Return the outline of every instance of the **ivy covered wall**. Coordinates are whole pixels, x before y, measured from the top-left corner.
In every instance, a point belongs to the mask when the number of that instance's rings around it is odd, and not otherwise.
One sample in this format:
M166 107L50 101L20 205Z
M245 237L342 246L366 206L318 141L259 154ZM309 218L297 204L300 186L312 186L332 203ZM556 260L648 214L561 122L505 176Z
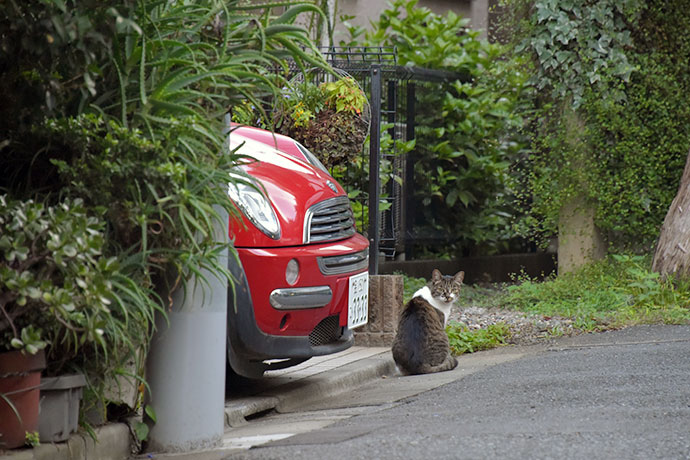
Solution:
M655 243L662 220L676 191L690 144L690 91L690 40L687 33L690 23L686 2L679 0L665 1L507 0L504 5L504 29L512 28L512 53L531 56L528 67L531 98L529 121L525 130L530 136L530 153L517 165L523 176L522 202L528 209L526 217L519 222L518 231L544 238L556 233L559 210L577 195L582 195L595 211L595 222L606 235L611 246L645 252ZM578 119L577 142L572 142L572 116Z

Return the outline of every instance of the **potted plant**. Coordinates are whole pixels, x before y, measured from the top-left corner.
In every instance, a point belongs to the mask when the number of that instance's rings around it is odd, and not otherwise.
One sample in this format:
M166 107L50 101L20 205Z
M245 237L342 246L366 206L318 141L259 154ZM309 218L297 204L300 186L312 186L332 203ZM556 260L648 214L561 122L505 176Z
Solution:
M38 429L39 405L39 390L42 370L45 366L45 358L43 350L35 350L34 354L21 350L0 351L0 450L16 448L24 445L27 437L36 433Z
M130 327L113 308L121 307L122 298L114 298L114 285L128 280L119 270L118 259L103 255L103 221L88 214L81 200L68 200L49 206L29 200L19 201L0 195L0 302L0 350L32 356L45 349L48 376L64 376L59 382L42 382L51 387L51 392L62 390L69 392L70 397L57 399L68 402L68 406L52 404L50 397L41 405L40 428L42 441L64 440L76 427L80 389L86 382L79 374L86 373L91 389L98 393L98 379L122 360L112 361L113 357L119 358L129 346L136 350L136 344L132 344L126 327ZM69 427L45 425L49 420L69 421ZM54 408L69 415L49 413ZM34 425L28 428L36 432ZM133 314L130 323L135 323Z
M346 76L342 78L317 84L309 81L309 73L306 80L295 83L292 92L281 101L282 107L278 110L275 121L276 131L289 136L301 143L313 152L329 170L336 166L350 163L361 154L363 144L369 129L369 109L366 97L359 85L352 77Z

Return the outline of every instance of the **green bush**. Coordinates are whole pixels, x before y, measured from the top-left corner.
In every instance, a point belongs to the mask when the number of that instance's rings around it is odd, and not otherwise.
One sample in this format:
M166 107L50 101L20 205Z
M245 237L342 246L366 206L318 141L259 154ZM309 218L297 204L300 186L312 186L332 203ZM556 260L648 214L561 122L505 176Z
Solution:
M304 28L293 25L298 13L322 14L311 2L273 2L258 6L239 1L202 0L193 2L48 0L9 3L0 19L0 75L5 83L0 89L0 171L0 188L14 208L40 201L48 211L67 206L76 213L65 233L87 245L71 263L83 265L82 256L90 259L82 269L95 278L84 292L73 276L87 276L47 257L43 258L61 269L61 277L49 281L74 296L74 317L43 315L43 322L29 323L10 333L16 345L27 347L49 342L56 365L93 370L90 359L98 362L94 379L121 371L133 347L144 355L153 326L152 315L168 306L170 292L184 285L183 279L200 273L202 268L221 278L230 276L217 257L225 247L214 240L214 225L220 218L219 207L235 213L226 191L228 173L238 158L225 145L223 116L231 107L248 101L256 106L263 95L277 94L286 81L287 58L303 67L326 66ZM10 293L21 303L30 284L22 285L15 254L3 274L13 287ZM105 286L109 286L109 317L103 317L101 297L94 297ZM48 310L40 295L25 304ZM90 385L88 397L103 396L102 390ZM133 378L143 379L143 368L138 365ZM70 325L62 335L53 333L65 324ZM36 289L53 289L47 283Z
M0 195L0 310L0 350L23 349L32 354L45 347L48 360L48 373L52 375L65 371L86 370L90 376L111 376L117 364L137 357L137 351L147 346L153 314L159 307L153 292L133 278L119 258L105 255L104 221L97 215L90 215L81 200L67 200L55 206L47 206L31 201L9 200L7 196Z
M458 355L466 353L471 353L489 349L505 344L510 337L510 330L508 326L502 323L492 324L483 329L470 330L466 325L459 323L452 322L447 325L446 330L449 339L449 343L451 351L454 355Z
M365 33L360 29L350 28L352 39L346 44L395 47L398 64L457 72L469 78L469 82L457 81L446 85L420 86L417 90L416 147L412 152L415 160L414 179L414 196L421 212L415 224L415 232L421 235L438 235L447 242L443 248L431 248L437 252L461 253L466 251L489 253L509 250L511 237L510 226L515 209L511 206L510 167L520 153L523 141L516 134L522 120L516 114L526 76L513 63L502 58L500 46L479 39L479 32L467 28L468 21L450 12L443 16L434 14L428 8L418 7L416 0L395 0L372 25L372 30Z
M690 321L690 283L661 279L657 273L651 272L649 260L643 256L614 255L606 259L587 265L578 271L541 282L525 279L518 285L508 287L507 293L497 301L504 307L547 316L561 316L574 319L576 327L587 330L636 324L655 323L685 324Z
M595 210L595 223L604 231L615 250L649 251L656 241L661 223L676 192L690 143L690 125L688 61L677 57L688 55L690 45L686 38L690 17L676 12L684 10L685 2L590 1L508 0L505 9L511 18L507 25L512 31L514 53L532 57L527 70L531 75L526 95L531 94L526 130L531 136L531 152L522 165L525 179L521 188L524 206L531 210L528 218L522 221L519 231L548 238L557 233L558 219L563 206L579 195Z

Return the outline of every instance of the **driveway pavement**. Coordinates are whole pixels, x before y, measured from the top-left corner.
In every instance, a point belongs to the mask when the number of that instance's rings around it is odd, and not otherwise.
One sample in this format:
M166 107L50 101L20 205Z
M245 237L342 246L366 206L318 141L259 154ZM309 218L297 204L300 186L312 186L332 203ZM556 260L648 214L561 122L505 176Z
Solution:
M246 442L260 444L249 450L233 452L228 458L249 459L289 458L316 459L343 457L350 459L429 459L537 458L612 459L690 458L690 326L642 326L619 331L560 339L548 344L531 347L510 347L461 357L459 367L451 372L414 377L387 376L334 398L308 404L292 413L273 414L254 420L241 431ZM300 432L300 424L316 421L315 425Z
M690 459L690 326L641 326L618 331L572 337L528 347L506 347L459 357L459 366L450 372L418 376L399 376L388 350L356 347L339 354L312 359L295 368L273 373L265 380L250 386L226 400L226 431L221 447L187 454L144 454L135 458L190 460L218 460L224 458L320 459L327 458L369 459L486 458L639 458ZM120 460L127 456L131 442L129 429L123 424L110 424L98 430L98 444L83 435L73 435L69 442L10 452L0 458L15 460L57 459L76 460L91 458Z

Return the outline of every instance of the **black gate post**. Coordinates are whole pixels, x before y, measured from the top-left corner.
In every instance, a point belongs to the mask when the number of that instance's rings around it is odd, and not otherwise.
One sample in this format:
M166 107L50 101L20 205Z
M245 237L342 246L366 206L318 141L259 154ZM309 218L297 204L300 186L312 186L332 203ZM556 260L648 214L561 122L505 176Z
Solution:
M403 183L404 210L403 237L405 245L405 259L408 260L414 258L414 241L413 226L415 221L414 184L414 163L415 151L407 152L405 160L406 164L405 169L405 175ZM416 85L412 82L408 82L407 88L406 115L406 142L415 138L415 123Z
M381 65L372 65L371 70L370 102L371 108L370 149L368 211L369 222L368 237L370 245L369 250L369 275L378 275L379 248L380 238L380 217L379 213L380 183L379 173L380 165L381 108L382 88Z

